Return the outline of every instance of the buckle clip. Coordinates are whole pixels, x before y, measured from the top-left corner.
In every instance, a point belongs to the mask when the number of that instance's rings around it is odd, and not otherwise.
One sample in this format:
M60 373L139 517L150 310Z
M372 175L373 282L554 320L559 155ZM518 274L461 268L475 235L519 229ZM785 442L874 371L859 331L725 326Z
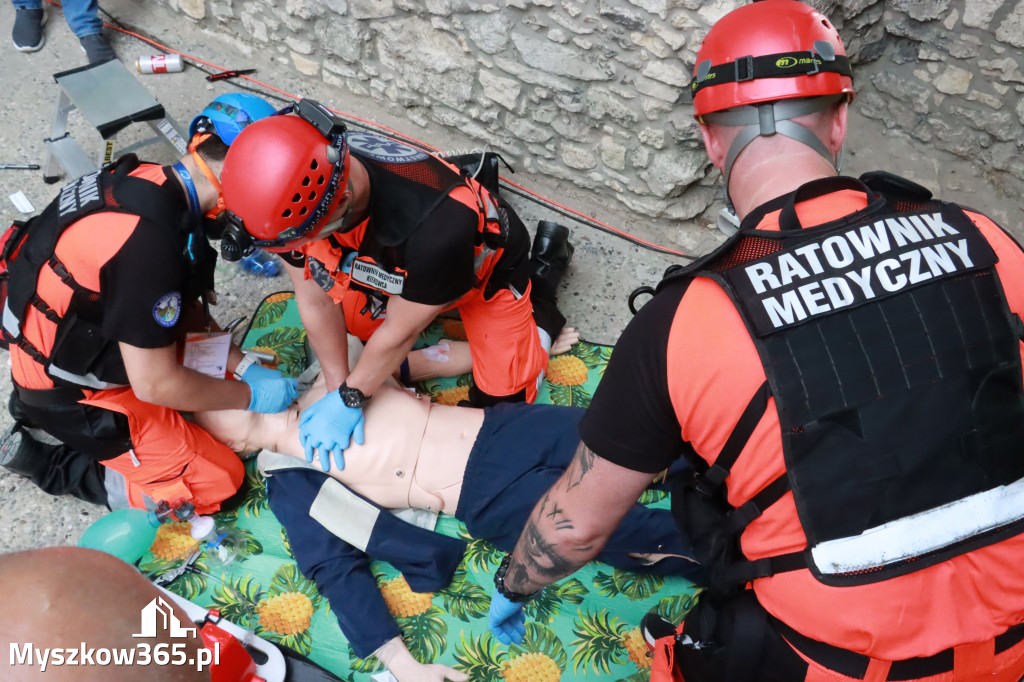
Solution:
M812 75L816 74L820 72L820 64L819 60L824 61L824 57L820 55L814 50L810 50L808 54L810 55L811 62L813 66L813 70L807 71L805 75Z
M738 59L734 62L735 74L735 83L744 82L754 79L754 71L753 56L749 55Z

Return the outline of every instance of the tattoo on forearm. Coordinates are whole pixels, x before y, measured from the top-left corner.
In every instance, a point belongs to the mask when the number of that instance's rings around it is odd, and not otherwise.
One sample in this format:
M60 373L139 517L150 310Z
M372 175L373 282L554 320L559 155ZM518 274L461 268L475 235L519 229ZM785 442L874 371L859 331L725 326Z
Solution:
M576 570L581 564L577 561L560 555L554 545L547 540L539 528L534 523L530 522L525 529L520 541L523 554L525 574L524 579L529 580L528 575L532 573L549 581L558 579ZM587 551L591 548L580 548Z
M577 452L566 473L566 480L568 481L567 490L571 490L582 483L583 479L593 468L596 455L585 446L581 444Z

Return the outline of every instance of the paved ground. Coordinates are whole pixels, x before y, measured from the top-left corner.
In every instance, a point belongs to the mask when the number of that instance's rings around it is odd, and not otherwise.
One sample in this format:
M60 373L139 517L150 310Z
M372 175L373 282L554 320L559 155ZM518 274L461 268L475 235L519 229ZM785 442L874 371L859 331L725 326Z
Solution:
M547 207L513 196L510 200L532 230L538 219L557 220L572 227L576 254L560 296L567 317L589 341L612 343L629 319L624 297L637 285L656 281L667 266L680 259L661 255L560 216ZM57 91L51 74L85 64L84 55L57 10L51 6L46 45L41 52L23 55L14 50L8 37L14 14L10 3L0 1L0 91L4 92L0 133L0 163L44 163L46 138L54 116ZM109 0L102 5L113 16L176 49L228 68L257 67L259 79L283 90L318 99L342 111L350 111L416 137L442 149L465 149L466 143L441 130L424 130L365 101L358 101L317 81L296 81L296 75L258 53L246 54L243 47L201 31L156 3L142 3L131 0ZM50 498L17 477L0 471L0 551L76 542L83 529L104 510L75 500ZM875 124L852 115L850 148L860 152L848 155L848 168L855 173L877 167L888 167L934 187L947 185L945 178L960 167L953 161L927 158L904 139L889 136ZM519 174L513 178L526 187L644 238L695 253L707 252L722 239L716 229L702 222L671 229L654 229L646 220L618 212L598 198L585 195L572 188ZM234 90L230 84L207 82L200 71L189 67L183 73L138 76L182 127L216 95ZM250 313L266 293L289 288L287 278L261 279L222 263L218 273L219 306L214 310L221 322ZM7 195L20 191L40 211L61 185L45 185L40 172L0 170L0 196L4 220L20 217ZM977 194L961 192L953 197L975 206L989 206L991 213L1019 237L1019 215L1012 214L1012 202L992 194L991 187L981 186ZM113 34L112 42L122 61L132 67L136 58L160 51L129 35ZM99 158L101 138L73 111L71 134ZM176 156L165 146L144 149L143 158L170 164ZM9 392L9 375L0 372L0 396ZM139 137L130 129L114 138L120 143ZM10 417L0 409L0 432L10 427Z

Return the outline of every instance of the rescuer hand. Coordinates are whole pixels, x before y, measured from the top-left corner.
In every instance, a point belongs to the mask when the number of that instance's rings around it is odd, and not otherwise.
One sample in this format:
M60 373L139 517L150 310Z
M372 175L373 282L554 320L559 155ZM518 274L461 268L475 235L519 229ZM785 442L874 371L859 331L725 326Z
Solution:
M330 470L330 453L334 452L336 465L339 470L344 468L343 452L353 442L360 445L364 444L364 417L362 408L349 407L345 405L338 391L331 391L301 413L299 426L301 442L305 450L306 462L312 463L315 449L319 451L319 464L324 471Z
M263 368L267 372L274 372L277 376L269 377L260 371L253 375L250 371L256 367L255 365L245 371L242 377L242 381L249 385L251 392L251 399L247 410L262 413L275 413L285 411L294 401L298 396L297 380L286 378L276 371Z
M488 624L491 631L499 641L507 645L513 643L518 644L522 642L525 631L525 615L523 609L527 602L514 603L495 590L492 594L488 619Z

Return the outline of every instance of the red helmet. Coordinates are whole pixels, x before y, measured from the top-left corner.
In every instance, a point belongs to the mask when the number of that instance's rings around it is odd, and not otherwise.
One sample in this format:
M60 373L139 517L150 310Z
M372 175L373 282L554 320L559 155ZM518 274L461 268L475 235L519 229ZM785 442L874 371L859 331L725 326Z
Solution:
M740 106L786 99L853 93L852 77L845 49L837 32L829 20L814 8L795 0L763 0L737 8L715 23L705 38L698 53L692 89L695 116Z
M262 119L247 126L232 143L224 162L221 179L225 204L233 217L253 239L254 244L271 250L284 251L314 239L339 203L348 179L350 159L343 135L337 135L335 140L329 140L312 125L298 116L279 115Z

